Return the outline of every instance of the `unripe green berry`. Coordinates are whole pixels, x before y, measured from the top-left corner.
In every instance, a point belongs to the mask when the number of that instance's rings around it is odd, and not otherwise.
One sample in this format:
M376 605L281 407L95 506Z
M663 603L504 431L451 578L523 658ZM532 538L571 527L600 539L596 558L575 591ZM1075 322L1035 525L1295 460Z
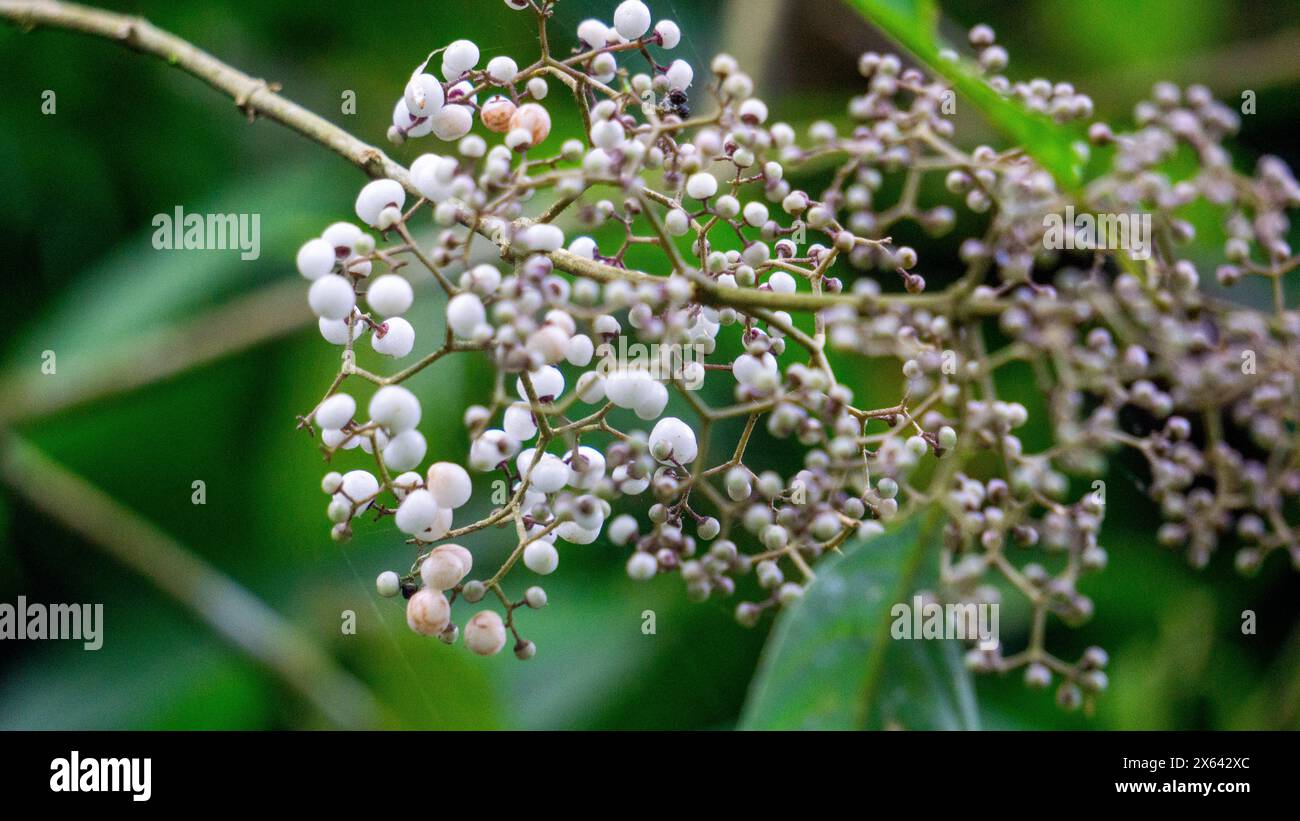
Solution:
M778 592L778 599L782 605L788 606L802 598L804 590L799 584L792 582L787 582L781 586Z
M770 560L764 560L757 565L756 572L759 583L763 588L773 589L779 586L784 580L784 576L782 572L775 562Z
M756 604L749 602L742 602L737 607L735 613L736 621L742 626L752 628L757 624L762 612L761 608Z
M1041 689L1050 685L1052 678L1052 674L1050 669L1046 665L1039 662L1035 662L1028 665L1025 672L1025 682L1027 686L1036 689Z
M539 609L546 606L548 602L548 597L546 591L541 586L531 586L525 592L525 601L530 608Z
M729 497L734 501L738 501L748 498L753 491L748 472L739 466L728 471L725 481L726 490Z
M709 555L728 565L730 565L736 561L738 553L736 545L731 540L721 540L714 543L709 550Z
M720 532L721 528L720 522L714 517L708 517L698 523L696 531L699 537L707 541L711 540L717 537Z
M1108 685L1108 676L1102 670L1091 670L1081 675L1079 680L1082 687L1090 692L1098 693L1104 691Z
M396 572L390 571L385 571L376 578L376 586L378 594L382 597L388 598L396 596L400 592L401 586L400 578Z
M764 530L762 538L765 546L770 550L779 550L784 548L788 541L788 531L783 527L779 525L770 525Z
M1061 684L1057 690L1056 699L1058 705L1064 709L1072 711L1078 708L1082 703L1082 694L1079 687L1072 682L1066 681Z
M905 445L908 451L915 457L919 458L925 455L929 449L929 445L922 436L917 435L907 438Z
M463 584L461 591L461 595L467 602L474 603L482 600L488 590L482 581L472 580Z
M876 489L878 494L884 499L892 499L897 495L899 488L897 481L890 477L883 477L877 483Z
M958 437L957 433L954 428L945 425L938 430L937 439L939 447L944 450L950 450L957 445Z
M1098 669L1106 667L1109 660L1108 655L1104 649L1100 647L1093 646L1085 649L1082 659L1083 666L1094 669Z

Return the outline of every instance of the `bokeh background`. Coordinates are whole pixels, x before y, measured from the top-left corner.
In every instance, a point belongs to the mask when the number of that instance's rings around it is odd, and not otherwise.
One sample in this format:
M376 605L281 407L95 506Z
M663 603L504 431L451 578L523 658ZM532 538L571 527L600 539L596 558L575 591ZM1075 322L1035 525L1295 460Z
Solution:
M311 728L353 724L418 728L729 728L736 723L770 623L746 631L733 623L729 601L689 604L677 576L634 585L623 573L624 552L601 542L563 551L561 570L545 580L550 607L520 614L522 631L540 647L535 660L482 659L409 633L399 602L378 599L372 582L379 570L407 568L410 554L388 526L361 527L345 547L330 542L315 442L294 428L294 416L310 409L337 368L336 352L317 337L292 260L299 243L350 212L362 176L344 161L271 122L248 124L230 102L191 77L111 43L62 32L0 31L0 231L5 252L5 321L0 336L0 448L10 451L0 498L0 600L103 602L105 646L91 653L70 642L0 643L0 728ZM1199 573L1152 541L1156 509L1141 496L1142 465L1119 459L1108 478L1108 570L1084 583L1097 615L1080 631L1053 627L1049 643L1068 657L1094 642L1112 652L1111 687L1092 716L1062 714L1048 692L1028 692L1015 677L977 682L984 724L991 727L1204 728L1300 726L1300 583L1280 560L1249 580L1234 574L1226 551ZM1208 83L1222 98L1258 95L1234 148L1247 167L1262 152L1299 160L1293 135L1300 97L1300 4L1212 0L979 3L944 2L942 31L954 41L974 22L990 22L1012 54L1011 76L1068 79L1094 97L1100 115L1122 125L1155 79ZM279 82L287 95L368 141L381 142L403 80L428 51L462 36L527 63L536 52L532 26L497 0L338 3L155 0L104 5L145 16L251 74ZM846 98L857 91L856 54L886 43L868 24L832 0L649 0L654 13L679 20L686 35L678 51L702 75L710 55L727 49L752 71L775 113L798 126L821 117L844 123ZM425 400L430 459L462 459L461 412L491 390L485 369L460 356L421 373L411 385ZM180 205L188 212L260 213L262 257L246 263L231 251L154 251L150 220ZM611 16L614 1L562 0L552 42L567 42L584 16ZM931 240L911 235L935 284L951 276L955 239ZM412 316L426 341L440 335L440 308L426 280ZM860 392L887 400L894 387L864 366L841 364ZM959 104L959 141L968 146L998 137ZM484 568L511 548L505 536L487 532L472 543ZM795 468L795 450L763 439L764 467ZM1042 399L1012 372L1003 389L1033 408ZM1009 606L1001 621L1009 647L1019 646L1024 623ZM404 163L437 145L427 139L390 151ZM1258 634L1239 631L1244 609L1257 612ZM343 610L357 613L357 635L340 632ZM57 374L40 373L44 350L57 353ZM206 505L191 504L193 481L206 482ZM643 611L656 612L656 634L641 633ZM55 115L40 110L46 89L57 93ZM346 91L356 92L356 114L340 110ZM508 582L517 594L528 580L522 567ZM574 118L557 116L557 131L573 130Z

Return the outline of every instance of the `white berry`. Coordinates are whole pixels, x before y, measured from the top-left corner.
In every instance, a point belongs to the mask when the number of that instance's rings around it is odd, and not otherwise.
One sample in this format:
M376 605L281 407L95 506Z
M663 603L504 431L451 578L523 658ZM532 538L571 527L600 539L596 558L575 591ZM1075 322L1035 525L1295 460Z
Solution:
M318 328L323 338L328 342L335 345L346 345L349 339L358 340L364 331L360 324L350 324L344 319L331 319L321 316L318 320Z
M557 226L546 224L535 224L523 230L518 239L525 249L532 251L549 252L557 250L564 245L564 234Z
M355 506L354 515L358 515L368 508L379 488L378 479L372 474L364 470L355 470L345 473L337 497Z
M649 440L650 451L661 462L675 461L680 464L687 465L694 461L698 452L694 430L683 421L675 417L665 417L658 422L652 431Z
M626 570L629 577L638 581L645 581L654 577L658 571L658 563L654 556L646 552L639 551L632 554L627 563Z
M340 320L348 316L355 305L355 293L351 284L343 277L336 274L327 274L314 281L308 292L309 305L314 314L321 318L336 320Z
M390 385L379 388L371 399L368 408L371 419L387 428L391 433L396 434L412 429L419 423L421 416L421 407L417 398L406 388L396 385Z
M409 470L416 467L422 462L427 451L427 443L424 436L416 430L409 430L392 437L382 452L385 465L391 470L400 471Z
M442 86L434 76L425 73L412 76L404 91L404 100L407 110L416 117L427 117L437 112L444 105L444 92Z
M512 81L519 70L516 61L507 56L498 56L490 60L485 67L489 76L497 82L504 85Z
M452 298L447 305L447 317L448 325L456 336L466 339L472 338L476 328L486 321L486 313L482 301L473 293L461 293Z
M660 20L654 27L655 32L660 38L662 47L669 50L673 49L680 43L681 33L679 26L675 22L667 20Z
M525 401L513 404L506 409L503 418L503 428L511 436L522 441L530 440L536 435L538 430L530 407Z
M366 295L367 302L373 310L383 317L398 316L407 312L413 303L413 290L409 282L402 276L395 274L387 274L377 278L370 282Z
M458 79L463 73L472 69L477 65L480 55L477 45L471 41L462 39L453 42L443 51L442 60L442 71L445 78L450 81Z
M558 550L550 543L539 539L528 544L524 549L523 560L527 568L540 575L548 575L557 569L559 560Z
M355 399L346 393L337 393L323 401L316 411L315 420L322 428L333 429L340 429L352 419L356 409Z
M358 196L355 209L358 216L363 222L376 227L380 226L380 214L387 207L392 206L401 209L405 202L406 191L398 181L389 179L379 179L368 183L361 191Z
M651 23L651 12L644 2L640 0L625 0L616 9L614 15L614 26L619 35L629 40L634 40L639 38L649 30Z
M467 503L472 493L472 484L468 473L460 465L449 462L437 462L430 466L427 475L427 486L440 506L450 509L456 509Z
M308 241L299 249L296 259L297 269L302 276L309 280L315 280L332 272L336 259L335 249L328 241L322 238L317 238Z
M460 139L470 132L473 125L473 113L467 106L453 104L444 106L432 115L428 121L431 130L439 139L449 142L455 141Z
M414 347L415 333L413 326L405 318L393 316L385 321L386 330L381 337L377 331L371 338L371 343L374 350L378 353L397 358L403 357L409 354Z
M544 367L529 374L529 378L535 393L540 401L552 401L560 396L563 392L565 385L563 374L556 368L549 366ZM528 396L522 378L516 380L517 393L522 401L528 401Z
M699 172L690 176L687 180L686 189L688 196L698 200L705 200L717 193L718 183L715 177L706 172Z
M666 75L670 89L681 90L687 89L691 84L693 80L693 70L689 64L683 60L679 60L674 61L669 67Z
M439 510L438 506L432 494L426 490L415 490L410 492L398 507L395 517L395 522L398 529L405 533L413 535L418 534L434 524Z

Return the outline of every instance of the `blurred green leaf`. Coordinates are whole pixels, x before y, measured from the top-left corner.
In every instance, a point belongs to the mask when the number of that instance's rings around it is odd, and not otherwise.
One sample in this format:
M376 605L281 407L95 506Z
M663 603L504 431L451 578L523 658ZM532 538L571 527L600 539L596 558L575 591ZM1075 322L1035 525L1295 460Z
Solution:
M848 4L908 51L935 74L945 79L993 125L1018 144L1054 176L1060 185L1067 189L1078 187L1082 176L1082 162L1073 145L1080 137L1073 129L1053 123L1048 117L1030 112L1015 102L1000 95L987 85L968 62L943 59L939 54L943 46L937 34L938 6L933 0L846 0Z
M143 603L132 608L124 598L105 603L105 643L99 651L87 652L78 643L49 643L37 648L7 669L0 687L0 728L7 730L112 729L231 729L264 726L276 720L273 693L264 674L216 639L205 627L190 623L147 591ZM287 714L277 718L281 726L292 722Z
M304 208L301 203L319 201L325 191L337 191L344 203L350 177L342 172L339 182L319 183L319 167L302 161L256 181L238 180L198 203L179 203L187 214L231 213L256 215L260 228L258 259L243 261L238 250L156 250L152 245L153 228L144 224L115 250L80 275L75 283L61 292L31 325L31 332L14 336L4 351L9 366L33 371L43 349L57 352L60 379L76 379L103 366L106 357L146 338L151 331L185 322L204 309L272 282L294 279L293 247L328 222L327 202L319 207ZM172 215L177 203L154 202L161 214Z
M847 546L841 555L829 557L818 565L818 576L801 601L780 616L764 654L740 725L745 729L855 729L859 728L972 729L978 726L973 688L956 641L895 641L890 639L891 609L930 582L926 572L935 567L941 518L932 512L918 515L889 533Z

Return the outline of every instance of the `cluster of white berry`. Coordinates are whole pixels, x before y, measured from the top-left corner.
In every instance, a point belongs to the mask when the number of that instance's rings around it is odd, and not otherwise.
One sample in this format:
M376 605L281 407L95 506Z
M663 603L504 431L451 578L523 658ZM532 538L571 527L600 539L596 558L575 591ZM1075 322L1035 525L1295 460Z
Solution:
M1087 620L1093 607L1076 582L1106 565L1098 537L1105 503L1089 491L1070 503L1069 474L1097 473L1116 446L1134 446L1153 461L1159 500L1204 554L1235 521L1247 522L1256 561L1276 546L1300 552L1283 510L1299 493L1295 343L1300 320L1279 301L1275 318L1231 310L1198 295L1194 273L1163 250L1138 278L1120 251L1064 256L1044 242L1044 217L1072 200L1025 152L954 146L945 86L890 55L863 55L867 91L849 101L850 130L819 120L803 134L770 116L750 77L726 54L712 59L706 84L685 61L660 62L682 33L638 0L618 4L611 22L584 20L568 52L555 51L546 28L556 0L506 0L536 18L541 54L526 67L500 55L480 70L477 45L460 40L441 50L440 77L417 68L395 109L394 142L431 134L453 145L415 159L406 178L371 181L356 199L358 219L387 243L346 222L305 243L297 259L324 339L343 348L339 376L302 424L319 428L328 457L359 447L374 466L325 476L334 537L345 540L361 511L392 519L418 554L407 574L383 573L379 592L405 595L411 629L456 641L451 604L496 595L505 613L482 609L466 622L466 644L477 653L498 653L510 631L521 659L535 652L515 625L515 610L547 603L539 586L512 600L502 583L518 562L538 576L555 572L565 547L606 540L631 551L625 570L637 580L675 571L693 598L740 596L735 615L743 625L801 596L819 557L898 518L937 505L947 516L941 596L956 601L994 602L1004 590L984 580L990 571L1031 602L1036 626L1052 613L1068 624ZM1189 89L1190 112L1163 87L1137 135L1118 135L1096 123L1092 140L1117 145L1114 170L1081 195L1083 208L1126 207L1156 212L1159 230L1185 241L1187 225L1174 213L1198 194L1262 220L1234 216L1233 272L1279 278L1300 263L1281 249L1285 210L1300 202L1291 173L1274 160L1231 187L1213 149L1228 130L1222 110ZM454 463L425 464L420 401L400 383L454 353L488 360L497 374L491 397L465 414L468 469L503 477L511 492L488 516L454 527L453 516L472 497L470 473ZM939 292L928 290L916 252L888 237L904 221L943 235L958 221L950 204L920 204L925 175L937 173L987 231L960 244L965 274ZM975 650L968 662L982 671L1024 667L1031 685L1061 676L1060 701L1075 707L1105 687L1104 653L1094 648L1072 665L1046 652L1039 626L1025 651ZM1092 102L1065 83L1005 81L1005 54L982 25L970 37L989 87L1057 119L1090 118ZM437 347L389 376L357 366L356 347L367 333L377 353L401 359L414 351L411 286L399 270L415 260L447 302ZM1030 419L1025 406L998 397L997 371L1021 360L1035 363L1051 411L1053 446L1032 454L1016 432ZM896 403L861 408L832 365L832 355L895 362L878 373L898 390ZM512 525L514 549L500 568L476 580L464 536ZM761 423L768 437L798 442L804 466L791 476L756 468L750 440ZM1200 148L1209 168L1196 187L1168 184L1155 165L1180 138ZM1265 425L1272 460L1232 451L1208 420L1225 416ZM544 103L549 83L563 84L583 123L583 134L548 147L551 119ZM1206 377L1248 344L1272 367L1266 384ZM801 168L828 159L838 168L820 195L794 185ZM692 388L725 379L734 401L711 407ZM362 416L343 384L359 379L378 386ZM431 210L437 237L418 243L407 226L424 209ZM612 351L629 341L658 347L649 361L619 359ZM1137 407L1157 424L1153 431L1125 430L1120 417ZM1192 446L1198 433L1179 411L1205 417L1211 452ZM982 325L995 318L1010 344L989 352ZM733 419L740 432L717 457L715 435ZM1057 556L1013 562L1012 545ZM1268 247L1267 262L1250 262L1252 240ZM666 414L675 393L691 421ZM890 178L901 179L897 199L881 202ZM1197 393L1228 382L1230 395ZM711 110L691 115L692 95ZM658 262L630 264L629 253Z

